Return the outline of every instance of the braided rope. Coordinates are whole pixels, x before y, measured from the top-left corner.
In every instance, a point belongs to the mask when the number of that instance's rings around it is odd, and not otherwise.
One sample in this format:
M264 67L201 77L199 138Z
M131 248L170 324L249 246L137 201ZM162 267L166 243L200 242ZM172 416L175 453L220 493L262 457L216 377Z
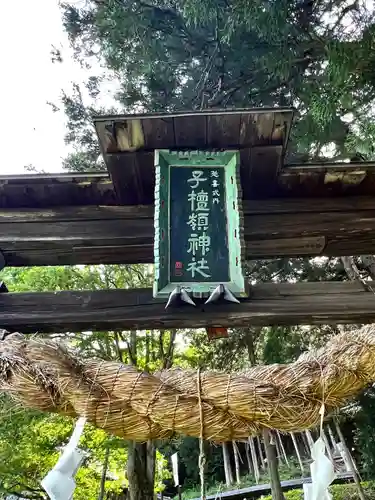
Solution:
M321 410L323 401L326 414L340 406L368 384L375 381L375 328L366 327L359 330L341 334L335 337L321 350L304 354L295 362L288 365L255 366L245 373L233 374L210 372L197 372L179 369L168 370L153 374L138 371L133 367L110 361L80 359L62 344L26 338L19 334L10 335L0 342L0 389L25 406L70 416L85 416L89 422L111 433L130 440L145 441L152 439L162 439L176 433L219 442L245 439L260 432L263 427L286 432L298 431L318 425L321 420ZM202 445L201 464L204 470L204 451Z

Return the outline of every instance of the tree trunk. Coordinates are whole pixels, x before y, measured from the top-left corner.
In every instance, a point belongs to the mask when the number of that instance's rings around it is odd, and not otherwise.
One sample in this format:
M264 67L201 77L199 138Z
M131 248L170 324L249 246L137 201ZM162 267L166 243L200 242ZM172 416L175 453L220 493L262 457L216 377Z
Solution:
M282 489L280 479L276 454L276 447L273 445L271 445L270 438L270 433L268 429L264 429L263 432L264 441L265 449L268 465L270 477L272 497L272 500L285 500Z
M299 450L297 441L294 433L292 432L290 433L295 450L296 454L299 464L302 474L304 474L304 469Z
M236 479L237 484L240 484L240 466L238 450L237 446L235 441L232 441L233 450L235 463L235 467Z
M362 487L360 478L357 471L353 458L348 448L343 434L336 418L334 421L337 432L341 443L348 460L357 487L358 495L361 500L366 500L366 496Z
M108 466L108 462L109 458L110 450L109 446L107 446L105 453L104 463L103 466L100 484L99 494L98 496L98 500L102 500L104 499L105 489L105 484Z
M175 341L177 333L177 329L172 329L170 332L169 342L168 346L167 351L164 355L163 364L163 369L169 369L172 367L173 361L173 357L175 345Z
M129 500L154 500L154 486L155 464L155 447L152 442L144 443L129 442L128 449L128 459L127 466L129 486Z
M154 500L154 483L155 469L156 451L154 443L150 441L146 443L138 443L131 441L128 444L127 474L129 485L129 500ZM133 330L130 334L130 342L128 346L129 357L132 364L137 367L137 331ZM148 348L150 347L148 342Z
M150 357L150 335L148 331L146 331L145 334L145 371L149 371Z
M267 451L266 440L264 443L268 467L271 477L272 492L273 500L279 500L284 499L282 492L278 469L278 461L275 453ZM258 328L255 330L248 330L246 337L246 342L248 353L249 362L252 367L256 364L255 345L255 341L263 328ZM254 473L257 484L260 476L257 457L256 454L254 439L249 437L249 441L251 452L254 469ZM259 450L262 462L264 464L261 446ZM281 492L281 496L274 496L274 492ZM268 429L263 432L266 433L269 443L269 438ZM274 448L272 445L272 449L274 452Z
M254 338L253 331L249 329L246 333L246 342L248 354L248 358L251 366L254 366L256 363L254 340Z
M233 482L233 478L229 454L227 446L227 443L222 443L223 458L226 484L228 488Z

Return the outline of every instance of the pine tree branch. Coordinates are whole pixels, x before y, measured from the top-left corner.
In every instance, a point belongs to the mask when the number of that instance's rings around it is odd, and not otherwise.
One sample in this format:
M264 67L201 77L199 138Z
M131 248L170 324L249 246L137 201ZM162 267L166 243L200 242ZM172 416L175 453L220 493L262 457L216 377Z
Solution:
M375 294L375 290L371 283L373 281L367 281L362 277L360 272L355 262L353 257L341 257L342 263L343 261L344 268L350 280L357 281L361 283L366 290Z
M341 13L335 23L332 27L327 29L325 35L331 34L332 35L341 24L343 20L346 15L353 11L358 11L358 0L356 0L351 4L346 6Z
M375 280L375 256L371 255L367 255L365 256L361 256L361 260L369 274L372 280Z

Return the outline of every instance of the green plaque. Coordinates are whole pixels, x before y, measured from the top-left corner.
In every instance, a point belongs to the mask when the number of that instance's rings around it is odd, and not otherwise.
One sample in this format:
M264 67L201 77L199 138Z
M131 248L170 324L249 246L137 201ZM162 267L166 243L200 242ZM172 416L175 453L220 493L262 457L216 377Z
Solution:
M203 297L207 296L220 284L225 285L237 297L247 296L243 271L243 245L241 201L238 158L238 151L210 152L195 151L181 152L158 150L155 153L156 176L155 199L155 272L154 297L167 297L177 287L184 288L194 296Z

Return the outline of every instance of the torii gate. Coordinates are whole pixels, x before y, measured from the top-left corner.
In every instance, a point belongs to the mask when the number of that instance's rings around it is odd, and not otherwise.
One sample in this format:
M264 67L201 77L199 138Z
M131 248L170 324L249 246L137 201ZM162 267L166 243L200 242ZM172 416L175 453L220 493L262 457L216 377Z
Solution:
M242 195L234 199L235 211L242 215L239 238L242 259L328 255L333 256L375 253L375 163L283 164L293 115L292 109L277 108L228 111L211 111L168 114L95 117L94 121L108 173L6 176L0 178L0 251L6 266L73 264L154 263L154 233L155 151L166 151L180 160L212 156L225 169L231 155L236 157L237 186ZM315 283L266 283L231 291L241 303L230 302L223 307L205 303L213 290L189 291L197 307L165 308L166 297L147 289L40 293L7 293L4 284L0 298L0 328L25 332L51 332L55 330L161 328L179 328L282 324L355 323L375 321L375 296L356 283L319 282ZM165 229L170 234L170 220Z

